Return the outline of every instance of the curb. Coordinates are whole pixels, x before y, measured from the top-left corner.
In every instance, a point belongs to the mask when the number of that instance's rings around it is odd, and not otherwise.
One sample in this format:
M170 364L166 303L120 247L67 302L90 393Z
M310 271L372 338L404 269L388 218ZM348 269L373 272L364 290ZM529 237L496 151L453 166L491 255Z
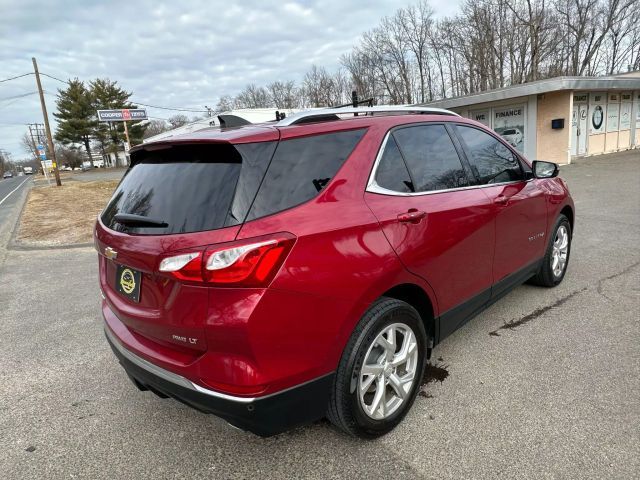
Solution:
M23 244L11 241L8 246L6 250L17 251L25 251L62 250L80 248L89 248L95 245L92 243L65 244L59 245L37 245Z

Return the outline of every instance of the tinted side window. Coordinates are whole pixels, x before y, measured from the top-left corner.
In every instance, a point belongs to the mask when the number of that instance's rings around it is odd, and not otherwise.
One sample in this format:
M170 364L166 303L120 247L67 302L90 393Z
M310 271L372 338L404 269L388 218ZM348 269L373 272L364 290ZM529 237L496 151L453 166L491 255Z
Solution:
M463 141L466 145L470 156L469 161L474 172L479 180L480 184L486 184L497 183L521 180L524 178L522 170L519 163L514 155L507 147L492 136L487 133L475 128L458 125L456 128Z
M241 144L234 146L242 158L242 166L233 201L225 222L225 226L236 225L243 222L255 197L276 147L277 142L261 142L257 143Z
M419 126L397 129L393 134L398 144L416 185L414 191L431 191L463 187L469 185L467 177L452 141L443 125L423 125Z
M389 136L386 143L384 152L376 171L376 183L380 186L386 189L398 192L413 192L413 185L406 166L393 136Z
M350 154L364 134L366 130L360 129L280 141L247 218L251 220L275 213L295 206L305 202L316 196L329 182Z

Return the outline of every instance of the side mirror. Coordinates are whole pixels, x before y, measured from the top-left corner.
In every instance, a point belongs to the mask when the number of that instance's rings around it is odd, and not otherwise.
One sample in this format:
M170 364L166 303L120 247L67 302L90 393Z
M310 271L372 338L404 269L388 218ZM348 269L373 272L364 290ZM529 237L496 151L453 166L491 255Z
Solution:
M533 161L533 173L535 178L553 178L557 176L559 172L559 168L557 164L551 162L541 161Z

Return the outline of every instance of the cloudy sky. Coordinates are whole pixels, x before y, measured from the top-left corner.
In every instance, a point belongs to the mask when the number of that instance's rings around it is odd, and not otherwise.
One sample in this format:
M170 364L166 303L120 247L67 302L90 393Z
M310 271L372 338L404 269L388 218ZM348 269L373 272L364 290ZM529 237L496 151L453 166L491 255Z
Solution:
M348 53L363 32L376 26L383 16L392 14L400 7L410 4L412 0L245 0L241 2L210 0L159 1L147 0L110 1L86 0L0 0L0 148L10 152L18 160L27 156L19 143L28 123L43 122L33 75L6 82L1 80L32 71L31 56L37 57L40 71L61 79L109 77L134 93L132 100L159 106L200 109L205 105L214 106L221 95L238 93L247 83L265 84L275 80L299 80L313 63L333 70L338 67L340 54ZM461 0L429 0L438 17L454 14ZM43 76L43 86L50 115L54 109L56 91L63 84ZM178 112L149 108L149 116L165 118Z

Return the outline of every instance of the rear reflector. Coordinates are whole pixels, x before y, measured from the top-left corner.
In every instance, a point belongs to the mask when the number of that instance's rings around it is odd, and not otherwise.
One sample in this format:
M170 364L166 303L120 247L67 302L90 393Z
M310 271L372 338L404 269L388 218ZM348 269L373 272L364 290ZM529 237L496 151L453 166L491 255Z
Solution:
M181 281L203 283L215 286L242 287L266 287L276 275L294 244L296 237L289 233L280 233L266 237L243 240L222 245L215 245L207 247L204 251L195 251L168 256L162 259L158 270Z

